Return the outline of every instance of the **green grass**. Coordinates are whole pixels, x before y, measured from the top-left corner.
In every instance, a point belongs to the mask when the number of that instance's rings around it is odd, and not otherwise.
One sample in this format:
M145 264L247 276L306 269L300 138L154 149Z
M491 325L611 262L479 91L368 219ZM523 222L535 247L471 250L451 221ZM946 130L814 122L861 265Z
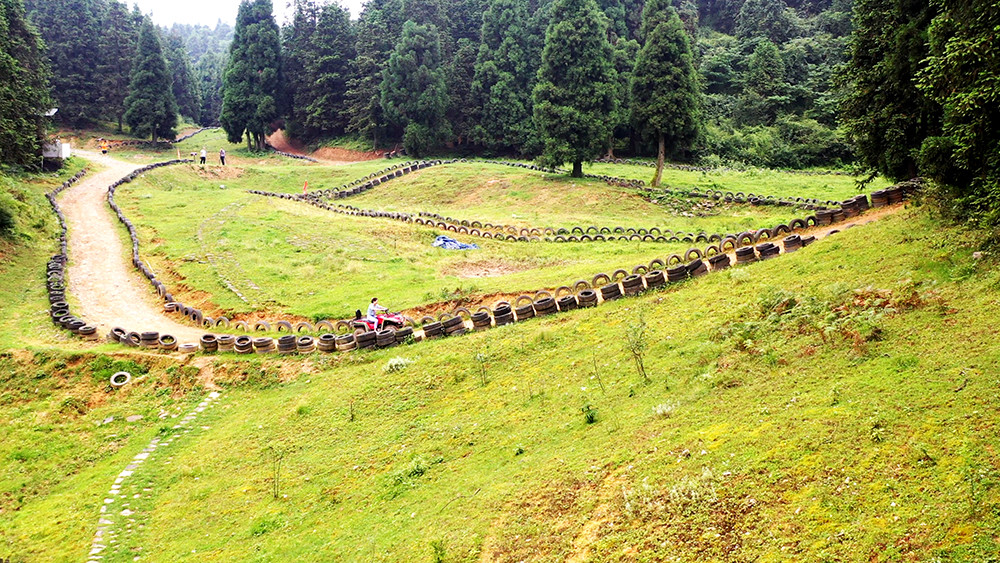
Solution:
M764 169L751 169L746 171L724 170L705 172L691 172L664 168L662 183L664 187L709 189L713 190L750 193L783 197L799 197L826 200L841 201L858 193L857 178L848 175L826 174L807 175L787 173ZM656 169L643 166L595 163L584 167L584 173L607 175L642 180L650 184ZM890 183L881 177L864 187L866 193L887 187Z
M146 255L162 279L172 279L175 297L227 315L263 310L312 318L348 318L374 294L395 308L410 308L463 296L476 299L484 295L521 293L567 285L596 274L647 263L653 258L684 252L691 243L623 243L516 244L476 238L482 250L467 252L446 251L430 246L439 230L380 219L356 218L324 211L308 205L246 194L248 188L294 193L305 177L317 190L350 174L362 174L376 164L364 163L344 167L248 168L239 178L217 179L195 167L173 167L152 173L118 191L117 200L139 229ZM500 201L511 201L505 212L530 219L526 224L581 225L665 225L680 223L692 231L724 229L736 232L784 222L806 213L788 208L726 207L717 215L701 218L679 217L660 207L596 181L570 182L494 165L468 164L443 166L402 177L348 202L391 210L413 210L416 206L501 220ZM498 182L509 186L502 190L494 186Z
M109 561L129 560L137 547L154 560L430 560L436 551L450 561L501 560L563 561L586 544L590 560L657 560L666 552L678 560L986 560L997 555L999 499L994 400L999 353L991 337L1000 277L989 266L972 262L964 234L938 227L923 213L907 212L870 226L850 230L787 257L710 276L646 296L467 336L390 350L284 362L285 383L260 383L257 373L275 375L270 365L223 356L216 362L227 394L202 431L143 468L148 489L133 505L135 523ZM642 314L648 324L647 385L636 374L622 342L624 333ZM93 533L90 529L37 540L34 559L47 559ZM14 513L6 535L15 538L54 506ZM273 498L272 452L284 452L278 499ZM396 356L414 361L401 371L383 369ZM588 424L582 410L589 406L597 420ZM212 522L192 533L191 522Z

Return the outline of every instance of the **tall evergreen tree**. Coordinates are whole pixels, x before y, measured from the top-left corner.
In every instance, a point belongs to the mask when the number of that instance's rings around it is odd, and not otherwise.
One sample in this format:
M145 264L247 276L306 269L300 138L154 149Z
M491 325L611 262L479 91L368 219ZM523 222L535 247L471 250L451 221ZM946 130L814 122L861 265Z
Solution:
M280 44L279 30L274 20L272 0L243 0L239 8L233 40L223 82L223 106L220 120L230 142L237 143L242 141L245 134L248 147L252 150L263 150L265 137L271 130L272 124L279 116L279 105L281 97Z
M56 118L60 122L74 126L90 125L100 119L104 113L100 102L99 83L94 76L100 54L98 39L102 31L98 26L98 4L93 0L31 0L28 4L29 15L46 43L52 74L51 80L53 96L59 109Z
M48 68L44 53L44 46L38 33L29 22L20 0L0 0L0 165L34 169L38 167L40 160L40 148L43 137L44 113L50 108L51 100L48 93Z
M619 102L616 110L612 113L611 120L613 127L611 136L607 145L608 157L613 158L616 140L618 136L631 138L634 142L634 128L630 127L632 106L630 92L636 60L640 47L637 41L629 39L619 38L614 46L614 66L617 78L615 85L615 97Z
M697 136L699 117L699 96L698 77L694 67L689 38L679 16L668 0L648 0L643 15L644 43L637 56L631 89L632 116L635 126L645 134L656 139L658 149L656 171L652 184L659 187L668 143L673 154L684 154L690 150Z
M171 78L168 71L157 31L153 24L147 20L142 26L135 60L132 66L132 74L128 96L125 101L126 112L124 118L135 135L149 135L154 142L159 138L173 139L176 135L175 129L177 122L177 107L173 97Z
M339 5L330 4L320 7L311 2L298 1L292 27L287 32L286 45L290 107L290 131L308 141L319 137L340 135L345 132L347 123L345 101L352 60L354 56L354 38L349 12Z
M110 3L103 19L102 32L98 37L100 55L95 70L97 81L96 93L101 104L103 115L117 122L118 131L121 132L125 110L125 102L131 77L131 68L135 55L141 21L141 14L130 12L124 4L115 1Z
M918 174L916 155L925 138L940 134L940 106L918 89L915 80L922 61L929 55L927 29L937 11L928 0L857 0L855 7L855 26L850 45L850 59L843 76L849 88L842 107L841 118L855 146L855 151L862 164L872 171L895 180L912 178Z
M466 38L458 39L458 46L446 73L447 88L449 96L449 103L447 118L451 125L452 134L459 145L468 142L476 117L476 103L471 91L474 75L474 69L478 48L478 44Z
M531 121L532 111L531 91L533 87L537 69L530 57L524 38L528 34L529 18L525 3L519 0L492 0L484 15L481 30L481 41L472 84L472 93L478 106L477 121L473 134L477 142L491 150L508 151L523 151L534 131Z
M381 104L387 118L404 130L404 146L408 153L418 156L439 145L452 134L446 116L449 101L444 70L441 63L440 32L432 25L419 25L410 20L404 24L402 35L386 66L381 87Z
M190 58L182 38L176 35L169 35L166 42L165 55L172 80L172 90L180 115L195 121L199 118L201 105L200 98L200 90L191 67Z
M226 66L226 54L216 51L210 51L203 54L197 63L195 72L201 94L198 123L203 126L214 126L219 124L222 106L223 73Z
M389 10L381 0L372 0L366 3L356 27L355 57L351 77L348 81L347 106L348 130L361 136L372 139L373 149L378 146L380 138L384 138L386 133L386 124L380 100L380 93L382 73L394 43L391 35Z
M610 118L616 106L612 47L608 41L604 18L594 0L556 0L552 7L551 22L547 30L538 81L534 91L534 113L544 145L542 160L549 165L556 166L568 162L573 162L572 176L582 178L582 163L599 156L605 147L612 126Z

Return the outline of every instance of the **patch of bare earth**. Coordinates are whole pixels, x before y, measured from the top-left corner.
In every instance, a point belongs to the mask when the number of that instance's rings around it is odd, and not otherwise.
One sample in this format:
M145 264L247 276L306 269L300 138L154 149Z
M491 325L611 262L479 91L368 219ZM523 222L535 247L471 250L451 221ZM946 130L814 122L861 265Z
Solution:
M268 143L278 151L303 156L307 156L335 164L346 164L377 159L383 156L382 151L364 152L335 147L325 147L310 153L302 143L287 136L284 130L278 130L267 138Z
M442 270L445 275L454 276L463 279L486 278L506 275L534 269L538 267L530 264L521 264L513 263L501 260L478 260L459 263Z

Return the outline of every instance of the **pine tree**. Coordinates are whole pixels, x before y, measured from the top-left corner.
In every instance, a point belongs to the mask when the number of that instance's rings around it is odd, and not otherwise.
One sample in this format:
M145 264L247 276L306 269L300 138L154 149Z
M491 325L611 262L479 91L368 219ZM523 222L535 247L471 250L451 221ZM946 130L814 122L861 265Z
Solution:
M616 138L625 137L634 139L634 129L631 125L631 110L632 106L630 92L636 60L640 47L638 41L619 38L614 46L614 66L617 78L615 85L615 98L620 102L611 117L612 128L612 134L607 145L608 156L613 158Z
M131 68L135 55L141 19L137 22L135 13L130 13L125 5L115 1L110 3L101 26L103 32L98 36L100 55L95 73L98 86L97 90L103 114L117 122L118 130L121 133L125 109L125 102L131 77Z
M95 70L98 66L100 52L98 39L103 32L98 26L97 3L93 0L31 0L28 6L29 16L45 42L52 72L51 79L52 91L58 111L55 118L60 122L78 127L93 124L104 115L100 100L100 81L95 80Z
M850 50L851 58L843 74L849 88L842 107L841 118L855 146L856 155L866 168L894 180L914 178L918 173L916 154L924 139L940 134L940 107L916 87L915 78L922 60L929 55L927 29L936 12L926 0L858 0L855 6L855 29L851 38Z
M648 0L644 11L643 24L645 43L637 55L631 90L631 98L633 122L643 133L656 139L658 148L656 172L652 184L659 187L668 143L673 154L682 154L690 150L698 134L699 108L700 93L688 36L676 11L667 0Z
M190 57L182 39L176 35L171 35L167 37L165 55L172 80L172 90L180 115L195 121L199 118L200 111L200 90L191 68Z
M390 27L390 19L385 12L385 6L378 0L372 0L366 3L356 27L355 57L351 77L348 81L347 106L348 130L361 136L372 139L373 149L377 147L380 139L386 137L386 125L380 101L380 90L382 73L393 45Z
M153 141L162 138L172 139L176 136L175 127L177 123L177 107L173 97L171 81L156 28L147 20L140 29L139 43L132 71L129 93L125 101L126 112L124 118L134 135L149 135Z
M489 149L507 152L512 151L523 151L534 131L531 123L532 107L531 91L533 86L536 69L525 46L524 37L528 32L529 18L524 1L518 0L492 0L483 17L481 32L482 41L475 65L475 71L472 83L472 94L478 109L473 134L476 141Z
M234 36L226 69L224 73L223 102L221 122L230 143L240 143L246 135L248 149L263 151L265 136L272 131L271 125L279 116L279 104L281 99L280 40L278 27L274 21L272 0L242 0L238 13Z
M612 48L608 40L604 19L594 0L557 0L552 7L551 22L547 30L538 83L534 90L534 113L544 145L542 159L548 165L557 166L567 162L573 162L572 176L582 177L582 163L599 156L605 147L612 126L610 118L616 107Z
M201 56L196 67L196 76L199 86L199 90L202 94L200 106L198 123L203 126L214 126L219 124L222 106L223 73L226 66L226 55L217 51L208 51Z
M44 114L52 105L48 92L48 68L44 53L44 46L38 33L29 22L20 0L0 0L0 165L34 169L39 166L45 119Z
M410 20L404 24L402 35L386 66L381 87L381 105L388 120L404 130L404 146L408 153L418 156L439 145L451 134L446 115L448 100L444 69L441 64L440 32L432 25L419 25Z
M477 112L476 102L471 90L474 76L474 69L478 48L478 44L465 38L458 39L458 47L447 72L447 88L449 95L449 105L447 118L451 125L451 130L459 145L468 142L470 134L476 120Z
M286 132L291 136L308 140L309 134L305 132L306 108L309 103L310 82L315 78L306 72L306 61L311 55L311 40L315 33L319 16L319 7L315 0L293 0L293 14L291 23L282 29L282 69L286 76L283 92L288 110L288 118L286 122Z

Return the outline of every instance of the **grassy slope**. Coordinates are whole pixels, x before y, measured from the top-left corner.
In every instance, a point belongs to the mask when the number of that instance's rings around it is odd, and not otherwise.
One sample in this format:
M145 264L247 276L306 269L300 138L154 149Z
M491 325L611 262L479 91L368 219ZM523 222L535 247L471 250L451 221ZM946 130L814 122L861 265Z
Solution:
M44 195L78 172L86 162L73 158L60 172L1 179L4 186L12 192L19 203L18 233L7 239L0 238L0 293L3 297L0 301L0 349L65 340L61 332L53 327L47 314L48 302L44 283L45 265L48 259L58 251L58 223Z
M995 389L1000 354L994 344L999 278L995 270L977 269L957 232L937 227L921 213L908 212L871 226L853 229L790 256L689 282L680 287L579 312L415 347L288 362L284 371L295 380L269 389L232 387L207 430L144 467L154 493L136 502L139 529L121 538L122 550L137 546L155 559L270 560L277 559L430 560L435 550L449 560L560 561L588 546L587 560L744 560L983 559L996 556L999 506ZM622 346L623 333L641 313L649 324L646 364L652 383L642 383ZM38 560L59 559L76 531L59 538L33 538ZM285 452L279 500L272 500L268 447ZM6 535L16 538L43 517L45 509L14 514ZM257 374L255 366L220 357L232 384ZM415 361L403 371L385 374L383 367L395 355ZM580 408L597 408L597 423L586 424ZM189 522L213 522L192 534ZM476 357L485 359L485 385ZM110 561L132 559L125 551Z
M348 316L375 291L395 308L412 307L449 298L453 294L519 293L545 287L552 288L605 271L624 268L688 249L689 244L599 243L526 245L476 240L483 250L466 254L440 250L429 245L439 231L382 220L345 217L301 204L248 195L242 190L255 188L295 193L304 177L314 189L344 182L343 176L365 174L377 164L363 163L346 167L249 168L239 177L219 178L217 169L203 171L198 167L177 167L155 172L119 191L118 200L140 228L156 272L173 272L175 295L188 303L201 303L208 311L220 307L227 315L261 309L319 318ZM786 208L729 207L720 216L704 218L677 217L637 197L595 181L576 183L493 165L471 164L444 166L403 177L349 203L388 209L440 209L445 213L503 220L504 213L524 217L541 208L527 224L674 224L681 221L685 230L738 230L786 222L805 213ZM226 279L242 293L247 303L226 288ZM198 221L189 220L193 209ZM511 203L501 212L503 201Z

